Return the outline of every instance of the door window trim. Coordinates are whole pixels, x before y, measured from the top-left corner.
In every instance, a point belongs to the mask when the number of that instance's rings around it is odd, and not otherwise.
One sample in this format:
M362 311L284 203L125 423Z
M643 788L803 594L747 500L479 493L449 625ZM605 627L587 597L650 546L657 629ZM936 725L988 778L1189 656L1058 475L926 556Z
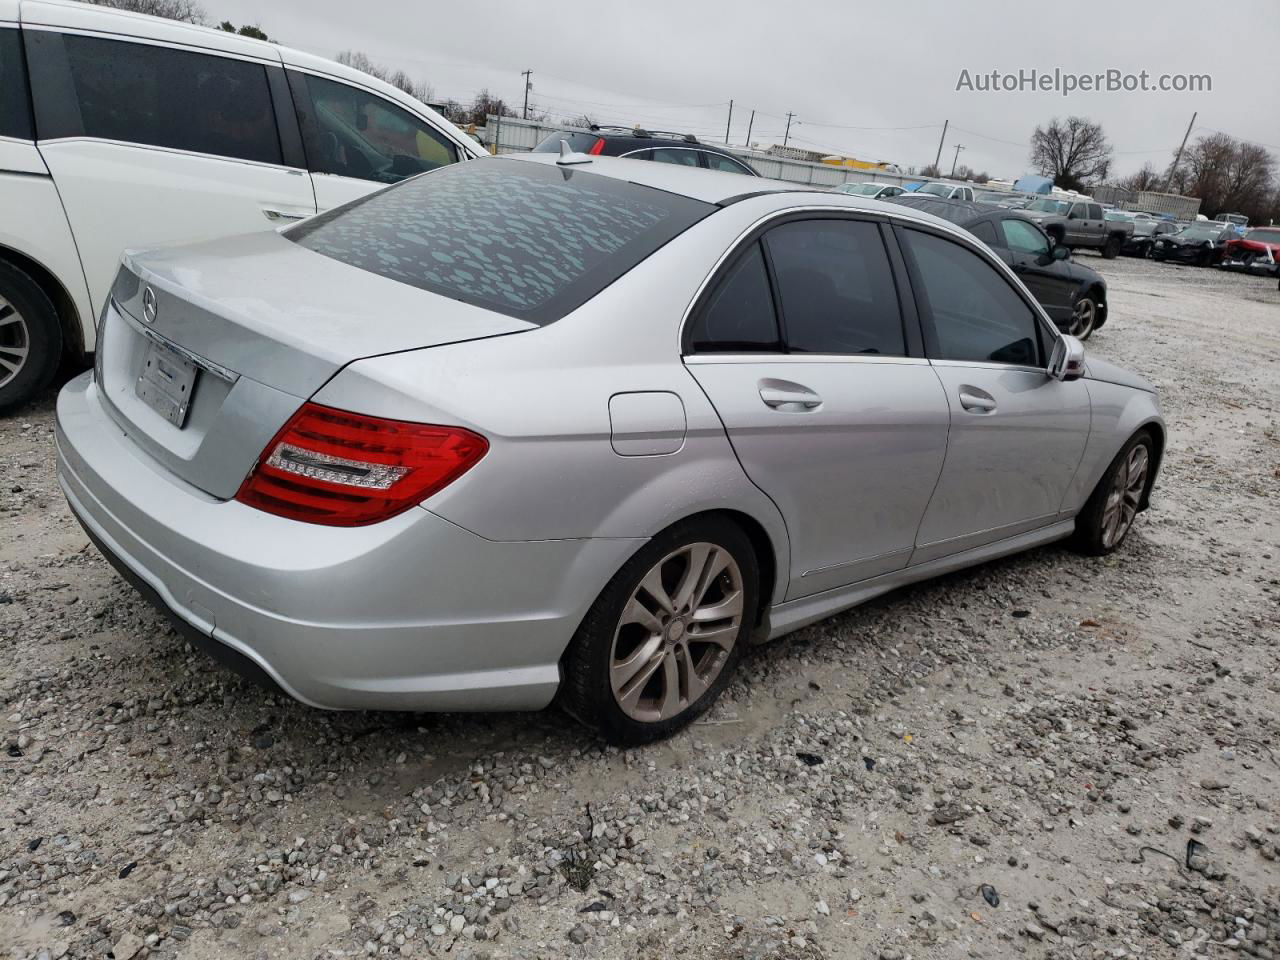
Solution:
M920 316L906 279L905 262L892 227L893 217L852 210L845 207L812 206L787 208L766 214L744 230L717 260L696 291L681 320L677 340L679 355L687 362L697 357L699 362L747 362L731 358L750 356L757 361L766 356L772 362L794 358L812 358L812 362L858 361L873 362L927 360ZM785 223L806 220L852 220L875 223L886 253L897 297L906 353L905 357L883 357L860 354L825 353L791 353L786 348L786 329L772 260L767 243L761 245L769 280L782 349L743 353L694 352L690 337L694 320L707 306L721 281L753 243L759 242L766 232Z
M1037 345L1040 354L1039 365L1009 364L992 361L970 361L949 359L936 356L939 351L933 318L929 310L919 304L919 298L916 291L923 288L923 282L913 258L903 252L907 278L919 312L920 326L925 336L925 354L931 363L938 365L1005 370L1032 370L1046 374L1053 343L1061 335L1041 305L1023 294L1010 268L983 244L970 241L956 233L939 229L935 225L918 221L898 221L891 226L899 243L904 244L899 234L902 229L912 229L931 234L959 245L983 259L995 269L1010 289L1031 312L1036 323Z

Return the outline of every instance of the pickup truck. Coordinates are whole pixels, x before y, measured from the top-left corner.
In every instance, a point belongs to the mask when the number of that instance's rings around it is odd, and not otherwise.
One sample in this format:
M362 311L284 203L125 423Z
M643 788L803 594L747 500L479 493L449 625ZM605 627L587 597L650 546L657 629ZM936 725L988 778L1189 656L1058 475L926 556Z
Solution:
M1114 259L1132 236L1135 227L1132 222L1106 220L1101 205L1093 201L1041 197L1025 207L1022 212L1037 223L1056 243L1070 248L1087 247L1098 248L1105 259Z

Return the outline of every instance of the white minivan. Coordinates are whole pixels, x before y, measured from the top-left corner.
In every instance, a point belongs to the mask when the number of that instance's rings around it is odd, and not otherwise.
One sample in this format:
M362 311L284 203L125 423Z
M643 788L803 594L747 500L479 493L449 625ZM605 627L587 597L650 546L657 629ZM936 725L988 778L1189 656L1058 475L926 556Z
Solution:
M323 58L230 33L63 0L0 0L0 409L19 402L48 384L63 354L83 360L95 349L95 321L109 293L122 250L180 243L280 226L327 209L412 175L483 154L483 148L433 110L386 83Z

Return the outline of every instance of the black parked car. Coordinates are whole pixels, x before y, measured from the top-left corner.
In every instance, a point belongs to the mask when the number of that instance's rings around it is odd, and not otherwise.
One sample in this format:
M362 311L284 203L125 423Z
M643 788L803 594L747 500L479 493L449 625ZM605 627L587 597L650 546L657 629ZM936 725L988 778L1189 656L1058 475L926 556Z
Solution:
M1150 258L1154 240L1162 236L1175 232L1179 229L1174 222L1153 218L1140 218L1124 211L1107 211L1104 216L1108 222L1128 222L1133 224L1133 232L1123 244L1120 251L1123 255Z
M1201 221L1187 226L1177 232L1154 240L1151 252L1152 258L1158 261L1169 261L1192 264L1199 266L1213 266L1222 260L1228 242L1238 236L1233 224L1213 221Z
M904 195L889 200L948 220L972 233L985 243L1011 267L1061 330L1084 341L1105 323L1108 315L1106 285L1102 277L1093 269L1070 260L1070 249L1057 244L1032 220L1020 211L983 203Z
M699 167L754 176L760 176L750 165L723 148L697 140L693 135L624 127L593 126L587 131L557 131L548 136L535 148L533 152L559 152L561 140L567 141L571 149L580 153L648 160Z

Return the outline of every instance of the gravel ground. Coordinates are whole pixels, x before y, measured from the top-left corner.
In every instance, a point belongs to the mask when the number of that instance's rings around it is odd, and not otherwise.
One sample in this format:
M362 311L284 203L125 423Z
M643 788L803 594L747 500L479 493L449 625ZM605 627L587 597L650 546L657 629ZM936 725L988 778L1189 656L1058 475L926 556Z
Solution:
M1096 561L1051 547L901 591L754 652L717 708L671 742L625 753L603 747L561 714L449 716L321 713L252 687L188 648L105 564L69 515L53 477L52 396L0 422L0 923L0 957L235 958L391 956L481 958L828 958L1280 956L1280 300L1275 281L1085 255L1111 282L1112 322L1087 345L1160 383L1171 442L1153 504L1118 555Z

